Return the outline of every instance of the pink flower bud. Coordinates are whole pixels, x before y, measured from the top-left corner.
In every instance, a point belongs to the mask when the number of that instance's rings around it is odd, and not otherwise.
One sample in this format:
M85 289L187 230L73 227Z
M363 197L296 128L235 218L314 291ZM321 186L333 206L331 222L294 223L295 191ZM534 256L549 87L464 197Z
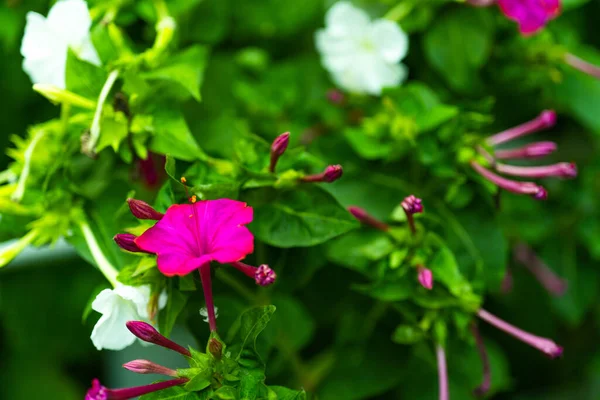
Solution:
M124 364L123 367L128 370L140 374L156 374L169 376L173 377L177 377L177 372L171 369L157 364L147 360L139 359L141 360L134 360Z
M283 155L287 148L289 143L290 132L285 132L277 137L273 142L271 146L270 162L269 169L271 173L275 172L276 165L281 155Z
M208 345L208 349L215 359L220 360L222 357L223 346L221 342L215 338L211 338L209 341Z
M360 222L364 224L369 225L373 227L382 231L387 231L389 228L389 226L381 221L378 220L374 217L370 215L363 209L359 207L353 206L349 206L348 211Z
M424 211L421 199L416 197L413 195L409 195L402 201L401 205L404 210L407 214L412 214L421 213Z
M335 181L341 177L343 173L343 169L342 169L341 165L333 165L327 167L324 173L324 181L330 183Z
M499 150L495 151L495 157L498 159L507 159L530 158L537 158L546 156L550 154L556 150L558 146L553 142L547 141L545 142L537 142L515 149Z
M119 247L123 249L130 252L144 252L137 245L135 242L136 236L132 234L125 233L123 234L119 234L115 235L113 239Z
M539 116L532 120L517 126L491 136L487 140L488 144L494 146L503 143L508 142L520 137L530 134L552 127L556 122L556 113L552 110L543 110Z
M433 274L431 270L420 265L418 267L418 280L419 282L425 289L432 290L433 286Z
M276 278L276 274L267 264L262 264L256 269L255 276L255 280L258 285L262 286L266 286L270 285L275 282Z
M327 95L326 95L329 102L335 105L342 105L345 101L345 96L343 92L338 89L331 89L327 91Z
M153 208L147 203L143 201L129 198L131 199L127 199L127 202L132 213L136 218L141 219L160 220L165 215L157 211Z
M175 351L187 357L191 357L190 351L181 346L162 335L151 325L142 321L128 321L126 324L127 328L138 338L146 342L155 344Z

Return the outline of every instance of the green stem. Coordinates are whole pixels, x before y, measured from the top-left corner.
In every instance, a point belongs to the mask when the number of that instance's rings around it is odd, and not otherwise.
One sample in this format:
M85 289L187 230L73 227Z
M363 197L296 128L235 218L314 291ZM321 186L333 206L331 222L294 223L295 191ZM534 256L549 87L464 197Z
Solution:
M100 247L87 221L83 217L77 222L83 234L91 254L99 269L114 288L119 284L117 278L118 272L116 269L105 256Z
M147 61L151 64L155 63L157 60L168 47L173 38L176 27L176 21L170 15L168 9L164 0L155 0L154 4L157 16L156 30L157 34L152 48L147 52L146 57Z
M25 184L30 172L32 158L35 147L39 141L45 135L45 131L40 129L35 132L34 136L26 150L24 154L24 163L23 168L19 177L18 183L16 188L11 197L12 201L19 202L21 201L25 191Z
M84 152L89 154L93 154L100 135L100 122L104 105L109 93L117 79L119 75L119 70L113 70L109 75L103 87L99 96L90 132L90 137L85 147Z
M65 134L67 131L69 123L69 119L71 110L71 104L67 103L62 103L61 106L61 125L63 134Z

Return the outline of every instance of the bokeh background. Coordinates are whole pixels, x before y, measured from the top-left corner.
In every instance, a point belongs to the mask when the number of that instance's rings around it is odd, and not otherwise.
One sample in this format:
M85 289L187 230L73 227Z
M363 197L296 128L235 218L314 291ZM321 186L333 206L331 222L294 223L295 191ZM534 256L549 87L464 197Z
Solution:
M414 14L410 52L406 62L411 80L423 80L450 103L473 108L489 103L493 122L483 130L489 134L532 118L543 108L556 108L560 120L546 136L558 142L561 150L557 160L576 161L581 175L574 181L547 183L552 198L544 203L506 195L499 221L505 236L528 241L549 266L570 283L566 295L553 298L508 253L503 256L514 277L511 293L493 290L486 299L486 308L527 330L553 338L566 348L564 357L553 361L488 326L481 327L495 360L493 375L502 382L491 398L521 400L600 399L600 304L599 300L600 212L597 205L600 192L600 81L544 62L535 52L545 53L550 43L579 49L592 61L600 61L599 1L565 0L565 12L523 50L514 25L504 20L497 10L489 10L492 27L490 55L473 77L478 87L451 87L442 73L428 62L422 44L427 31L465 5L432 1L429 15ZM313 34L322 25L325 11L332 2L317 0L188 0L185 14L180 16L182 43L205 43L214 46L202 88L204 102L186 104L186 118L198 142L211 154L228 157L227 140L232 116L243 118L257 131L271 137L285 130L300 134L314 134L324 123L337 124L326 103L325 92L333 87L314 49ZM28 250L0 273L0 398L10 400L60 400L81 399L92 377L100 376L108 386L124 386L153 381L152 377L137 376L119 368L124 361L136 358L149 358L175 367L180 360L157 349L147 350L138 345L119 353L96 351L88 337L98 315L82 320L83 311L93 291L104 278L64 243L52 249ZM286 273L281 275L280 310L288 303L288 325L301 336L292 352L282 346L274 351L267 374L271 383L294 385L311 381L314 370L306 360L299 368L294 357L310 360L325 349L342 354L334 360L335 367L312 388L321 399L434 399L438 390L435 366L410 356L408 348L389 342L399 316L383 309L373 330L362 317L373 307L373 301L348 289L362 276L324 260L322 248L288 250ZM0 8L0 170L9 164L5 153L12 134L23 135L29 125L55 117L60 110L32 91L30 80L22 70L19 49L27 11L48 12L48 0L4 0ZM360 201L379 217L387 216L406 192L388 183L375 182L350 148L330 137L311 145L314 152L352 169L332 191L344 205ZM470 391L482 376L476 354L453 342L448 357L452 399L471 398ZM231 316L222 315L223 325L244 305L239 296L226 287L217 287L217 304L230 304ZM203 330L195 316L183 319L174 333L176 340L193 345L196 339L189 333ZM143 22L126 22L128 32L141 47L151 45L153 31ZM408 168L387 165L387 171L415 187L426 184ZM374 15L381 15L399 1L357 1ZM13 228L0 221L0 241L13 240ZM489 226L469 226L470 235L486 238ZM466 208L465 220L477 219ZM358 335L350 332L358 326L365 331Z

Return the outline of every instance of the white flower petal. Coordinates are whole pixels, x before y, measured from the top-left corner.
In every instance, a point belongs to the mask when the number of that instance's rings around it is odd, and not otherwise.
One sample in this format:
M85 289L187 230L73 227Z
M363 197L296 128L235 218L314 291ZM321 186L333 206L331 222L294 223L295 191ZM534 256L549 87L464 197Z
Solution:
M84 40L80 47L79 51L77 54L79 58L97 66L101 66L101 61L97 52L91 40L91 36L87 36Z
M111 313L104 314L97 322L91 334L91 339L95 347L99 350L105 349L112 350L121 350L129 346L135 342L136 338L126 327L126 321L137 319L136 311L132 304L125 303L121 300L114 308Z
M334 36L357 36L362 35L364 31L368 29L370 21L369 17L361 8L354 7L351 3L344 1L335 4L330 8L326 15L326 19L327 31Z
M50 10L47 19L47 23L52 30L58 34L70 45L74 47L78 50L88 36L91 25L91 19L86 1L80 0L59 0Z
M123 299L133 304L140 318L137 318L145 320L149 318L148 313L148 303L149 305L151 291L149 285L145 285L136 287L125 285L118 285L114 290L115 293Z
M166 306L168 297L166 290L163 290L160 295L159 298L159 310L162 310Z
M41 83L54 85L63 90L66 86L65 78L66 62L66 51L64 51L65 59L54 57L40 58L42 59L25 58L22 65L23 69L29 76L33 83Z
M93 302L91 306L93 310L103 314L108 314L112 311L115 306L115 303L118 301L119 297L118 295L114 293L113 289L104 289L97 295Z
M406 78L407 73L406 66L399 64L390 64L380 61L373 61L370 65L364 72L364 77L365 91L370 94L375 95L380 95L383 88L396 86Z
M26 23L23 39L21 46L21 53L24 57L34 59L42 59L51 56L59 48L65 46L61 42L60 38L55 37L48 26L44 17L36 12L27 12Z
M405 57L408 51L408 36L397 24L391 21L381 19L374 22L371 28L370 36L372 41L383 60L389 63L396 63Z

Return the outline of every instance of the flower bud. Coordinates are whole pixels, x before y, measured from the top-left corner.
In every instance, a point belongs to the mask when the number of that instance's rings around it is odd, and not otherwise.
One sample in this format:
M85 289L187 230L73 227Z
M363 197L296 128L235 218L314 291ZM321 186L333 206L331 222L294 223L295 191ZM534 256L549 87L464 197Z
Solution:
M263 286L268 286L274 283L276 279L276 274L267 264L262 264L256 269L255 276L255 280L258 285Z
M215 359L220 360L222 357L223 346L221 342L215 338L211 338L208 343L208 349Z
M371 226L382 231L388 231L389 226L383 222L378 220L374 217L369 214L363 209L359 207L353 206L349 206L348 211L360 222Z
M190 351L181 346L162 335L151 325L142 321L128 321L126 324L128 330L141 340L146 342L155 344L172 350L178 352L184 356L191 357Z
M283 155L287 148L288 147L290 134L289 132L285 132L277 137L273 142L271 146L270 162L269 169L271 173L275 172L276 165L281 155Z
M431 270L419 264L418 269L418 280L419 282L425 289L432 290L433 286L433 274Z
M343 173L343 169L342 169L341 165L332 165L327 167L324 173L324 181L330 183L335 181L341 177Z
M130 198L127 201L131 212L136 218L141 219L159 220L165 215L157 211L147 203L143 201Z
M424 211L421 199L416 197L413 195L409 195L402 201L401 205L404 210L407 214L412 214L421 213Z
M137 245L135 242L136 236L132 234L125 233L123 234L116 234L113 238L117 245L124 250L131 252L144 252Z
M556 113L554 110L543 110L538 117L541 124L542 128L548 128L553 127L556 123L557 118Z
M147 360L139 359L141 360L134 360L127 363L123 364L123 367L128 370L140 374L156 374L177 377L177 372L171 369L157 364Z
M328 89L326 96L328 100L331 104L338 105L342 105L345 101L345 96L343 92L338 89L330 89L329 91Z

